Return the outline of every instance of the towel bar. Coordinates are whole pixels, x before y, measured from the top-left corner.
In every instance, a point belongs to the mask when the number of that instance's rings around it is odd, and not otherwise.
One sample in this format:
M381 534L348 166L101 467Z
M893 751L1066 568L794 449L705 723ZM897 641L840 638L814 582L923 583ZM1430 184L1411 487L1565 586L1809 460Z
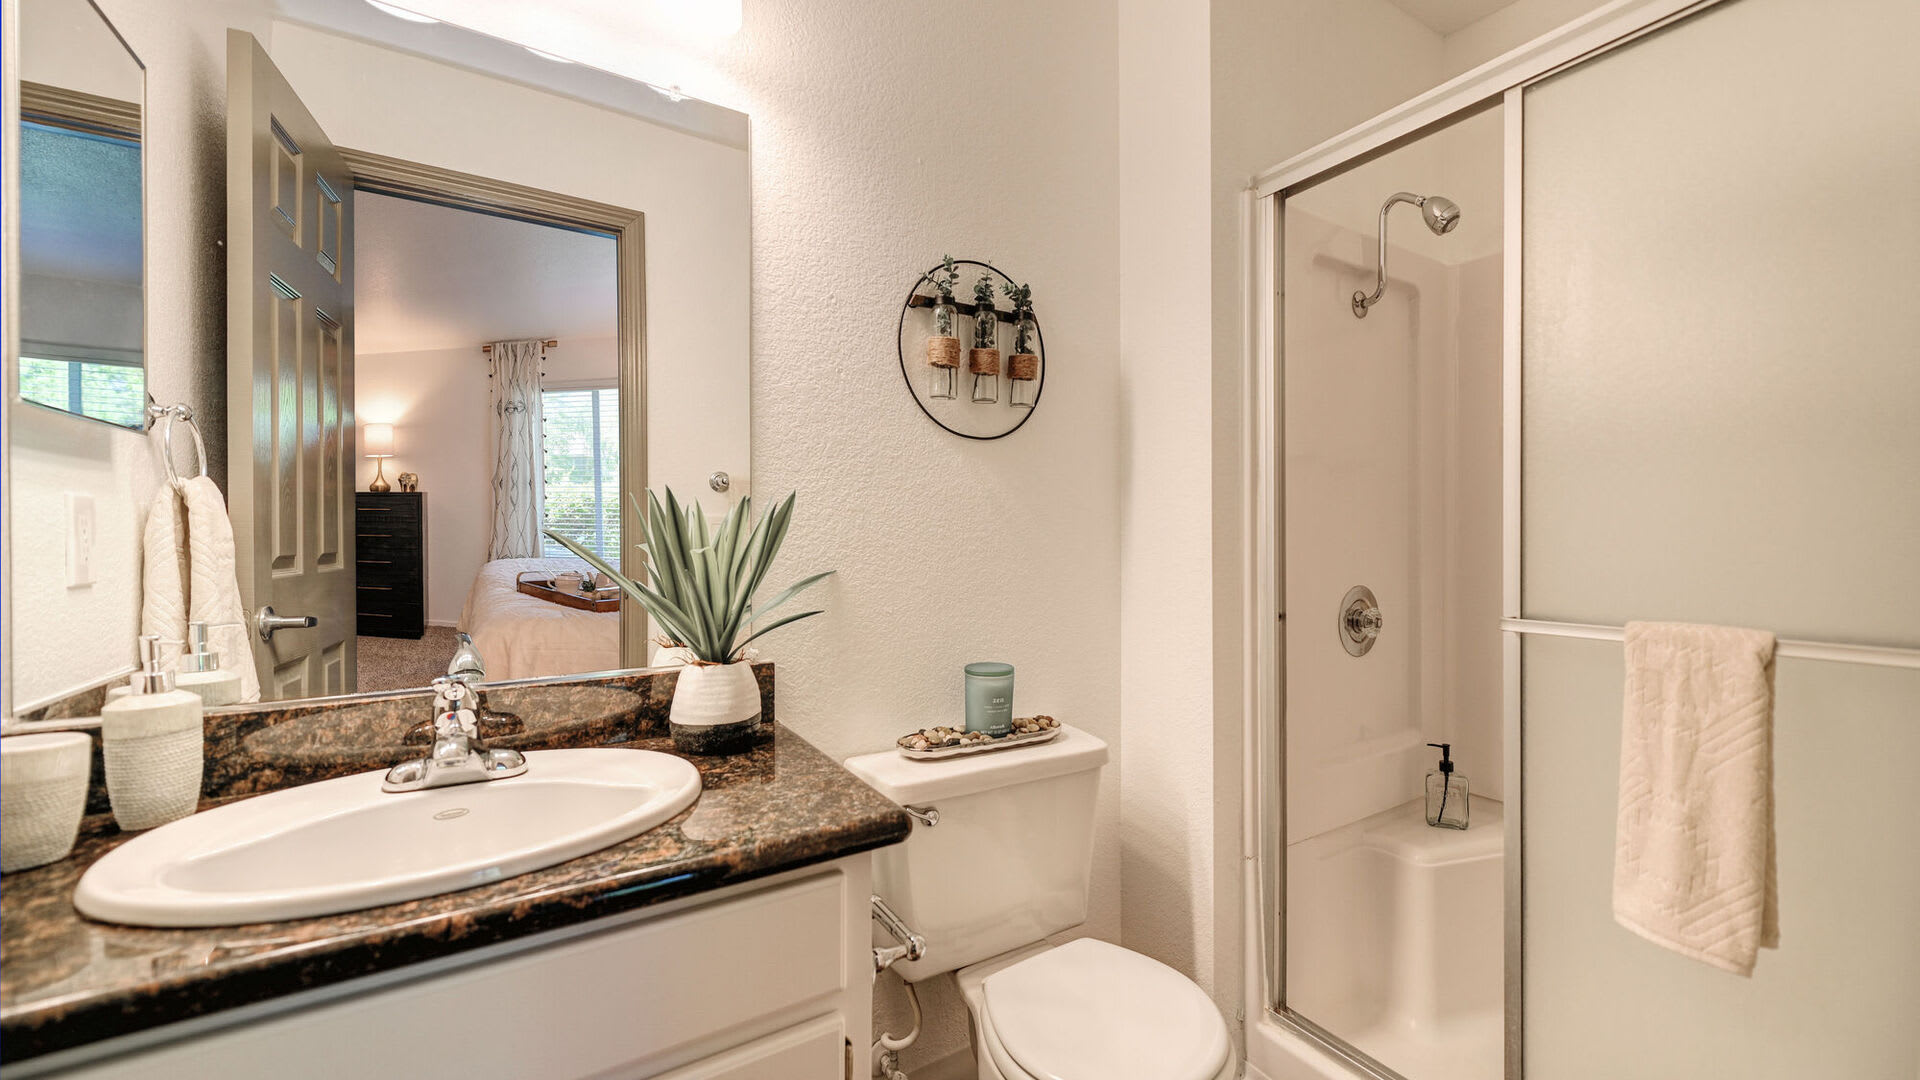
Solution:
M1851 663L1900 668L1920 669L1920 649L1786 639L1778 639L1775 655L1781 657ZM1625 627L1516 618L1501 618L1500 630L1521 634L1617 641L1623 640Z

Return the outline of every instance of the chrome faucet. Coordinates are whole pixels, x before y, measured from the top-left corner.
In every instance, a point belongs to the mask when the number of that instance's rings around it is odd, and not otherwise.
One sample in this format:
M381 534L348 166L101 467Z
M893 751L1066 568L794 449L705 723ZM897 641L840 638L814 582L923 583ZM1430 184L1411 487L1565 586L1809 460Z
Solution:
M390 769L381 785L384 792L406 792L501 779L527 772L525 756L513 749L488 749L480 740L473 707L478 695L472 684L484 677L483 667L468 635L460 634L460 646L449 666L449 675L433 679L433 743L428 756L403 762Z
M470 635L464 632L456 633L456 650L447 667L447 677L469 683L484 681L485 674L483 661Z

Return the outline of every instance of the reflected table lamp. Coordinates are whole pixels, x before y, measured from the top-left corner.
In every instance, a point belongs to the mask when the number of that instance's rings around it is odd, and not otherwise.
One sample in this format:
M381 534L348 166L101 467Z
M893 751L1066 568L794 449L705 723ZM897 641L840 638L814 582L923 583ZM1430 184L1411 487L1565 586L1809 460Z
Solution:
M366 457L376 460L376 475L369 484L369 492L384 493L390 491L391 485L384 476L384 460L394 456L394 425L382 423L370 423L365 425L363 438Z

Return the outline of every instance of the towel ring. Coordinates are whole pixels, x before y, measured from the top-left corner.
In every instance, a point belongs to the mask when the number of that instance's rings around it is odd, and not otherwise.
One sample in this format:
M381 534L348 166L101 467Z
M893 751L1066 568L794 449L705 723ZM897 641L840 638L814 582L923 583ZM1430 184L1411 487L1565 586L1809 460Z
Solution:
M207 456L203 438L194 420L192 407L184 402L166 406L151 404L146 409L149 429L164 421L161 433L163 458L168 480L177 485L181 479L174 466L173 429L176 420L183 421L192 437L198 464L198 477L208 476Z

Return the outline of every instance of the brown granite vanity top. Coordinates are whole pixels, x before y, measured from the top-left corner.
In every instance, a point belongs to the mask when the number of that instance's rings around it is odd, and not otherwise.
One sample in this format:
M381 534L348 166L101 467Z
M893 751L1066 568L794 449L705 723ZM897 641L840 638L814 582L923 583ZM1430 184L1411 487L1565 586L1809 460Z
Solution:
M0 1054L9 1063L597 918L900 841L911 827L904 812L793 732L771 723L753 750L727 757L689 757L703 776L703 791L693 807L653 830L594 854L490 885L367 910L289 922L200 929L147 929L96 922L79 915L70 902L77 880L91 863L126 839L105 815L89 817L73 855L60 863L0 877ZM280 787L392 764L424 707L418 694L305 709L237 709L208 714L209 767L203 808ZM518 733L493 737L492 745L530 748L603 745L673 752L664 719L672 673L638 673L518 688L489 688L486 701L497 713L515 705ZM337 712L359 708L356 722L385 732L346 753L320 754L313 748L324 742L349 745ZM763 695L771 706L772 668L761 665ZM251 753L260 755L251 771L229 766ZM273 746L285 768L272 767L264 746ZM568 711L591 698L598 708Z

